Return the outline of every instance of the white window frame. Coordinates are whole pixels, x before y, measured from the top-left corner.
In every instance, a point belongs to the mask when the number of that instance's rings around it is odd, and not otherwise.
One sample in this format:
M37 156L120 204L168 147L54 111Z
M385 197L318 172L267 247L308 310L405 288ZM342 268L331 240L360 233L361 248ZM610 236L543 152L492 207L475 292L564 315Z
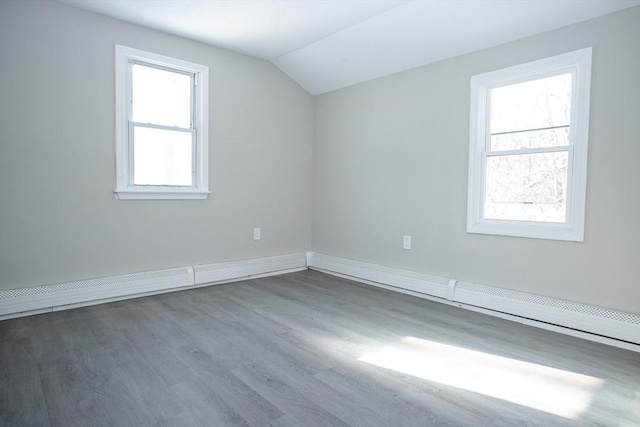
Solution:
M474 233L583 242L584 238L584 231L586 200L587 166L591 73L592 47L471 77L470 98L470 139L467 216L467 233ZM493 88L542 78L568 72L573 74L573 82L570 128L570 140L568 148L568 166L566 212L566 223L522 221L483 219L487 152L490 148L489 125L490 106L489 91ZM555 151L553 147L539 151L550 152Z
M206 199L209 193L208 184L208 87L209 78L207 66L115 44L115 78L116 148L116 185L115 194L119 199L128 200L161 199ZM192 128L195 132L193 156L194 166L193 186L137 185L133 184L133 154L130 128L131 120L131 65L134 63L153 66L194 75L193 123Z

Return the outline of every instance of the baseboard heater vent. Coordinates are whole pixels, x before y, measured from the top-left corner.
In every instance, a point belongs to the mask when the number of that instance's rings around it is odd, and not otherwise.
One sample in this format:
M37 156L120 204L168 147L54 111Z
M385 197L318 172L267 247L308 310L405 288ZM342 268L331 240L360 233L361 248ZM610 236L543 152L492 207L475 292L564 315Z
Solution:
M487 312L503 313L519 318L531 320L635 344L640 344L640 316L631 314L542 296L434 276L337 257L316 253L310 256L309 268L345 276L417 294L449 304L480 308Z
M640 343L640 316L621 312L567 301L520 292L460 281L456 283L455 301L488 309L516 315L522 317L592 333L635 343Z
M0 291L0 315L4 315L82 303L89 301L101 300L148 292L188 286L193 284L193 275L190 267L161 270L71 282L18 289Z
M41 286L0 291L0 320L100 303L173 291L190 287L226 283L251 277L286 273L307 268L307 259L304 253L293 254L219 263L145 272Z

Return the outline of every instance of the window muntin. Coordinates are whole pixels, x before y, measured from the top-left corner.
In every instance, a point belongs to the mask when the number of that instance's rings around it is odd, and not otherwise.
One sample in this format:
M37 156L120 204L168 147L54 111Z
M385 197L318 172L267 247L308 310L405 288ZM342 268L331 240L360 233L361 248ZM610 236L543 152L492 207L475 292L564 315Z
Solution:
M502 151L517 150L529 148L533 149L538 148L565 146L570 144L569 134L570 128L567 124L566 126L553 127L538 129L521 130L501 133L497 132L491 134L489 149L492 151Z
M116 193L120 199L202 199L207 197L208 191L207 97L208 79L208 67L151 53L116 45L116 126L117 182Z
M586 182L586 169L591 53L589 48L578 51L472 77L471 82L471 115L468 213L467 232L477 233L583 241Z

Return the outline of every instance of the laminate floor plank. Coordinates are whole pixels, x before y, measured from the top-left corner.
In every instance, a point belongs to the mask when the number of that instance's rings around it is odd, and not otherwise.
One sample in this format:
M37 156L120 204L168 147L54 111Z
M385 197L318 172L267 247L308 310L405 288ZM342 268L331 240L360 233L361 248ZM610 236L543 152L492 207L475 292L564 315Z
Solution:
M403 316L396 316L395 312L379 307L340 302L340 292L347 299L353 296L341 289L339 294L326 298L317 295L305 305L300 306L301 310L317 309L316 315L323 316L330 321L347 328L352 332L358 332L371 336L372 329L377 335L375 336L377 344L384 339L394 340L407 336L422 336L429 331L429 338L441 340L456 340L463 337L470 341L484 333L486 326L493 325L497 329L502 328L501 332L496 332L497 338L504 336L504 329L519 326L514 323L500 319L496 319L503 324L488 323L484 325L478 326L473 323L467 324L462 323L454 316L464 310L452 307L442 307L448 309L441 312L442 316L428 318L428 321L420 321L424 311L414 310ZM479 347L483 350L487 350L487 342L491 343L491 340L479 340ZM303 293L306 291L295 288L288 293ZM366 301L373 300L369 297ZM487 333L491 333L490 329Z
M511 336L510 332L515 332L522 326L516 323L501 319L482 315L479 320L476 313L449 306L440 306L437 317L431 312L424 310L424 305L417 304L423 300L398 293L398 299L391 301L377 288L336 278L337 282L332 286L328 286L320 280L306 280L305 285L320 289L323 293L333 299L333 304L326 302L330 306L340 305L341 300L345 306L342 310L342 316L354 315L360 319L365 318L367 322L366 328L397 335L416 335L425 333L436 334L439 339L457 339L461 336L470 339L477 336L500 339L506 335L511 339L509 344L513 346L513 339L520 335ZM351 286L358 286L366 298L358 293L345 291ZM489 344L493 344L493 340L482 340L484 349ZM315 296L314 301L318 301L319 297Z
M206 385L200 380L194 380L187 383L181 383L171 387L181 401L186 407L194 420L193 427L204 426L236 426L247 427L251 425L240 415L216 392L210 387Z
M27 425L50 426L49 415L47 410L39 372L29 339L10 337L11 334L7 333L1 337L0 356L0 426L22 426Z
M193 371L198 373L199 379L186 381L177 386L181 388L187 387L193 383L200 385L205 384L213 395L219 396L222 402L242 417L243 423L253 426L260 426L269 421L274 420L284 415L278 408L267 400L258 392L240 380L232 374L232 369L222 361L214 354L198 350L199 346L195 345L181 348L178 353L184 362L190 366Z
M153 417L154 413L141 411L139 402L128 399L125 393L126 386L120 373L105 350L99 344L85 325L77 322L69 322L66 326L64 339L67 350L61 357L49 360L42 360L38 365L50 420L53 426L94 426L139 425Z
M375 314L376 310L365 311L357 310L351 304L345 312L345 317L332 317L338 319L345 318L348 326L358 331L359 322L353 322L349 316L354 315L359 319L366 319L364 327L382 333L398 337L414 336L420 338L436 339L444 343L464 340L466 348L486 352L492 352L504 356L539 362L546 358L548 367L558 365L559 369L575 369L571 357L579 358L587 368L591 359L601 364L601 349L605 347L609 351L617 351L618 355L609 366L618 378L624 377L624 372L630 363L638 362L637 354L584 340L559 334L549 335L548 331L529 327L521 324L498 318L487 316L480 316L476 313L454 307L439 305L438 316L418 305L418 309L408 310L403 299L398 306L403 307L404 315L398 315L392 308L398 301L389 302L389 309L383 310L382 317ZM322 287L322 283L312 279L304 283L332 290L333 298L355 299L359 297L358 293L345 291L354 282L345 282L346 288L336 287ZM547 348L562 348L571 358L559 359L553 355L547 357ZM372 294L378 289L366 285L355 284ZM413 305L423 300L404 295L398 295L409 299ZM383 293L381 298L369 298L360 300L385 301ZM316 296L313 300L316 303L322 299ZM326 301L327 306L335 307L330 301ZM297 288L292 292L300 292Z
M350 426L348 424L328 411L319 403L313 402L306 398L300 391L289 386L281 378L287 374L286 372L281 372L276 376L270 375L256 365L232 371L239 379L251 387L259 393L285 413L290 414L295 418L307 424L304 425L320 426L343 427Z
M398 420L394 413L399 408L395 407L393 412L385 413L377 410L379 406L370 405L368 399L362 399L367 393L366 389L354 394L352 389L345 389L341 390L334 388L327 382L320 381L316 376L329 371L322 371L315 375L293 371L289 366L278 364L278 360L267 363L258 362L248 368L258 377L277 378L291 390L295 391L309 402L322 402L323 409L352 426L371 426L375 425L388 426L397 426ZM424 425L424 412L421 410L420 419L415 425Z
M300 427L329 426L532 426L600 426L623 427L640 426L640 354L472 312L313 271L305 271L4 321L0 323L0 426L148 426L199 427L203 426Z
M123 334L122 330L110 326L110 316L105 316L101 321L89 326L92 333L105 352L111 358L113 365L113 371L117 372L121 381L119 393L132 402L136 402L139 410L152 415L151 420L155 419L159 423L165 419L174 417L185 410L173 392L166 388L165 382L151 366L130 340Z
M185 337L176 332L171 322L167 322L161 325L155 325L134 326L122 330L123 334L132 344L156 373L164 382L166 386L171 386L198 377L198 373L193 371L181 358L176 349L187 342Z
M334 368L316 374L315 378L338 390L366 401L380 419L380 425L417 425L478 425L511 426L515 424L524 425L566 425L556 417L542 416L538 411L532 411L529 418L520 421L523 410L519 408L513 412L513 405L509 405L502 401L493 399L484 400L482 395L467 392L464 400L459 399L461 391L457 389L453 392L437 383L430 383L414 379L406 375L363 363L336 350L330 354L325 342L324 348L327 355L331 354ZM388 423L383 422L385 414L395 418L398 413L402 413L402 417ZM301 334L296 338L296 333L288 334L299 343L308 338ZM307 346L314 346L314 342L308 342ZM352 394L352 390L358 390L357 394Z
M427 420L426 425L475 426L473 425L504 427L516 425L525 426L559 426L572 425L559 417L516 405L501 399L495 399L481 394L454 388L435 382L426 382L422 379L391 370L365 364L356 364L352 361L345 361L333 369L317 375L318 378L337 388L339 384L346 385L350 384L349 388L354 388L354 382L359 390L375 390L374 397L379 405L383 405L386 397L390 396L407 406L407 413L414 413L417 420ZM412 418L403 416L402 423ZM394 407L387 404L379 407Z
M336 316L334 311L329 307L324 310L319 310L311 304L307 306L288 300L277 300L272 301L261 299L260 305L253 308L256 312L273 321L284 324L293 330L303 330L321 341L338 343L341 352L354 356L364 351L376 348L382 343L393 343L397 337L392 335L382 335L379 330L373 328L367 331L358 331L355 322L340 321ZM233 294L226 297L233 299L239 304L249 304ZM259 292L267 293L262 288Z

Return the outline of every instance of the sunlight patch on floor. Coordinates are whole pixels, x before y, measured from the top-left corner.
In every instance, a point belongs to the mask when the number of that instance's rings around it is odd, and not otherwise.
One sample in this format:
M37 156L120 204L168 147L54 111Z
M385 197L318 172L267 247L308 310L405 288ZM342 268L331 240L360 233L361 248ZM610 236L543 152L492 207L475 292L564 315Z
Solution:
M598 378L536 364L466 349L412 337L405 337L396 344L381 349L359 358L360 361L431 381L474 392L570 419L576 419L589 409L595 393L605 382Z

